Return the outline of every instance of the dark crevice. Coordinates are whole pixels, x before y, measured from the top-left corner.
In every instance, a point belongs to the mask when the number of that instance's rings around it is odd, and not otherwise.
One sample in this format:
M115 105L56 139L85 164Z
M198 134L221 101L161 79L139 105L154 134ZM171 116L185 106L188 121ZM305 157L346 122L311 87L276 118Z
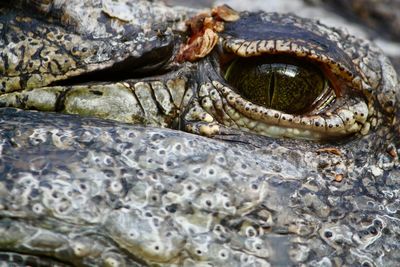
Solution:
M60 95L57 97L55 105L55 111L59 112L63 111L65 107L64 102L65 104L65 98L68 93L70 90L70 88L67 89L62 91L61 91Z
M150 84L149 83L150 88L150 92L155 104L156 104L158 112L159 113L164 115L168 115L166 114L165 113L164 108L159 102L156 97L155 92L155 90L154 90L152 85Z
M170 44L167 46L161 47L145 54L139 58L131 56L128 57L122 61L114 63L112 66L99 70L89 72L63 80L53 82L48 86L67 86L100 82L116 82L131 79L147 78L153 76L162 75L172 70L167 68L163 68L169 61L172 56L173 48ZM159 57L163 54L162 58Z

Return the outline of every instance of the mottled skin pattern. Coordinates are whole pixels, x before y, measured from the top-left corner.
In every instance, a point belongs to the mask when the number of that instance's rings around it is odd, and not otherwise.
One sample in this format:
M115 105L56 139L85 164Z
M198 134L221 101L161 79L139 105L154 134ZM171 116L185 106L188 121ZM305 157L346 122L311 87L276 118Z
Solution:
M2 69L3 95L0 101L3 106L81 114L88 106L93 109L85 115L94 115L119 121L185 128L200 132L204 127L220 134L213 139L174 130L71 115L28 111L10 108L0 108L0 258L2 266L8 266L10 259L23 266L24 260L31 265L64 266L260 266L396 266L400 259L399 191L400 187L399 93L396 75L387 60L374 45L317 23L292 16L260 13L253 15L260 35L250 38L265 39L261 27L277 21L293 24L337 44L338 52L330 57L353 74L348 75L338 67L337 74L343 76L350 90L368 106L368 118L360 131L349 137L327 142L316 142L265 137L239 131L249 129L246 124L236 128L217 117L201 100L207 97L204 88L217 91L219 83L229 87L220 76L217 50L196 63L177 63L172 59L182 41L180 19L162 19L174 14L182 19L193 12L159 7L156 19L162 23L153 30L133 29L132 41L120 31L116 43L119 48L113 53L98 53L99 46L108 51L107 26L105 32L90 29L90 22L54 13L51 21L39 27L75 32L77 40L72 46L98 47L72 57L74 64L82 64L71 72L71 67L53 72L32 83L28 82L35 74L52 69L41 54L16 67L9 64L18 42L7 36L21 32L18 27L3 30ZM118 71L127 66L136 67L114 80L75 86L76 80L53 85L57 81L93 70L108 69L117 61ZM222 38L248 38L240 28L227 25ZM153 25L151 4L138 13L143 25ZM349 93L331 107L333 113L353 100L354 94ZM105 14L115 14L135 25L135 18L127 18L122 10L108 7ZM146 37L155 41L139 53L124 42L148 44ZM49 11L46 1L35 1L37 9L44 13ZM162 57L145 53L166 46ZM11 21L17 21L15 11L5 13ZM106 74L86 76L83 81L87 82ZM321 61L328 62L329 54L321 52ZM29 68L29 61L38 63L36 71ZM239 113L236 123L243 122L243 113ZM221 101L227 104L229 100L221 92ZM44 51L58 46L54 45L43 45ZM115 22L108 25L117 28L121 25ZM86 12L88 6L75 12ZM38 32L37 40L45 42ZM134 32L142 30L145 37ZM64 22L71 27L60 27ZM287 38L280 33L279 40ZM70 105L77 109L69 112ZM295 50L297 57L303 52ZM111 108L107 105L116 99Z

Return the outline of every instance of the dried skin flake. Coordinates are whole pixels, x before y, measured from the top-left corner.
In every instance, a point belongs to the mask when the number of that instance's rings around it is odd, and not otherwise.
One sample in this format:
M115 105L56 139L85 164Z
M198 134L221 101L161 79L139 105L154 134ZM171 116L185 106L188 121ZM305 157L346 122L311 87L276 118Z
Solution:
M186 44L182 46L176 58L178 62L190 61L191 62L195 61L208 55L214 48L218 41L218 32L222 32L224 29L224 21L233 21L239 19L239 13L225 5L214 8L211 12L211 16L208 14L200 14L188 20L186 23L190 32L190 36Z

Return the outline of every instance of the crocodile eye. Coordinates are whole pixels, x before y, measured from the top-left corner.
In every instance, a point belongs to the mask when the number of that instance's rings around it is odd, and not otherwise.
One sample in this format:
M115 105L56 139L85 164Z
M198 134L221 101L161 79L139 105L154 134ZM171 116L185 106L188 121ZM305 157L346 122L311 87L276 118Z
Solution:
M282 16L276 13L252 13L242 12L238 20L224 24L224 30L219 33L219 41L212 54L199 64L200 77L205 77L207 81L200 85L195 103L184 118L189 122L201 120L200 124L192 123L190 130L211 135L221 130L220 125L231 128L273 137L283 137L314 140L333 140L357 133L366 134L369 130L370 100L366 92L372 88L368 78L358 64L359 59L350 57L349 50L352 41L346 36L326 34L327 30L322 24L315 28L312 21L289 15Z
M255 104L290 114L303 114L315 108L315 104L322 93L332 89L329 82L319 68L311 62L304 62L291 58L279 56L273 56L271 57L260 57L240 58L236 59L230 63L225 72L225 79L231 86L235 88L242 97Z
M227 41L224 47L215 54L213 64L218 74L208 74L212 81L201 86L199 93L201 107L221 124L231 127L273 137L284 137L308 139L333 139L359 132L366 122L368 113L368 106L357 81L352 74L336 61L325 59L321 56L305 54L299 55L292 53L275 53L267 46L252 53L230 48ZM248 42L241 40L232 42L232 47L256 47L261 41Z

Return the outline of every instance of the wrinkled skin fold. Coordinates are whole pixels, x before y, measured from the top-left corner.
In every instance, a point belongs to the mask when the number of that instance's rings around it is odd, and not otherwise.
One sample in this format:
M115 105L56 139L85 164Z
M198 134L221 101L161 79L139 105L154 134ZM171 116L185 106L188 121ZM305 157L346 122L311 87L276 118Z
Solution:
M137 2L136 6L147 12L123 13L131 1L103 1L103 10L84 21L78 20L94 7L89 0L73 10L67 1L62 5L37 5L48 1L19 1L25 13L27 6L39 12L33 19L50 35L43 40L37 31L37 42L44 42L42 53L57 47L76 54L61 54L53 60L70 59L66 67L43 75L42 70L52 70L44 54L30 60L36 64L30 67L28 61L14 66L10 63L16 46L24 44L7 37L32 31L15 8L8 15L12 26L3 29L1 77L2 85L0 119L0 265L11 261L48 266L199 266L207 264L216 266L295 266L303 264L314 266L396 266L400 258L399 202L400 172L399 160L400 132L399 89L395 72L386 58L374 45L317 23L290 15L244 12L239 15L255 27L246 33L243 21L224 22L224 31L214 31L220 38L215 49L194 62L177 63L174 58L189 36L180 23L196 13L191 9L168 8L159 3ZM331 68L331 72L346 81L346 86L357 92L357 101L351 93L340 103L347 107L361 99L368 114L362 121L363 127L348 137L321 142L261 136L248 127L250 118L268 124L274 123L267 113L264 118L243 108L244 99L221 77L221 50L240 56L269 51L267 39L271 31L276 34L274 44L289 41L298 46L319 41L322 50L312 52ZM112 81L98 79L127 67L134 68ZM295 39L297 30L312 33L313 40ZM89 28L98 14L107 27ZM65 31L60 36L71 36L63 42L50 38L55 31ZM220 113L218 103L235 110L236 115ZM305 115L302 119L315 123L301 127L313 132L316 120ZM175 129L215 136L209 138ZM90 116L70 115L44 111L56 111ZM334 49L324 50L327 43L335 45ZM306 50L295 50L300 58ZM253 41L259 44L255 50L250 47ZM1 22L4 26L5 12L3 7ZM60 10L70 15L57 17ZM353 129L343 121L343 129ZM239 103L228 99L233 95ZM119 48L110 51L110 44ZM319 114L327 121L327 114ZM218 91L219 99L212 97Z

